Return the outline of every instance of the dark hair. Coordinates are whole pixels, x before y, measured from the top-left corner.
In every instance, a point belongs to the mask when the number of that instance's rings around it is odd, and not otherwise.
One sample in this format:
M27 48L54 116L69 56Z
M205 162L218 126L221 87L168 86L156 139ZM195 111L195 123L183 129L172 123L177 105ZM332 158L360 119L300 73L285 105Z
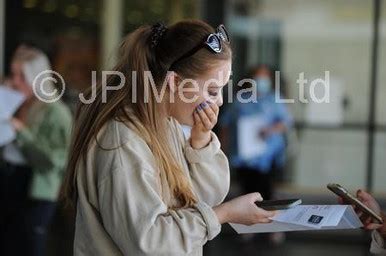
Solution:
M214 28L202 21L198 20L186 20L177 23L169 27L159 41L157 45L153 48L154 52L149 57L149 69L158 76L163 77L173 63L174 71L176 71L179 75L192 77L205 74L209 68L220 60L229 60L231 57L231 47L223 42L223 51L219 54L214 54L207 49L203 48L191 56L174 63L177 60L192 49L203 42L209 34L215 32Z

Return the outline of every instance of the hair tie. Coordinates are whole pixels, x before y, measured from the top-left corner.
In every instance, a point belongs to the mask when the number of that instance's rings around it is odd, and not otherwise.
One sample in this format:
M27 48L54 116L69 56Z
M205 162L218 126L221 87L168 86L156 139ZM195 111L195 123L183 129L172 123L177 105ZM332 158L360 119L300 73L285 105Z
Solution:
M158 45L159 41L167 30L167 28L162 22L158 22L151 27L152 31L151 36L151 47L153 48Z

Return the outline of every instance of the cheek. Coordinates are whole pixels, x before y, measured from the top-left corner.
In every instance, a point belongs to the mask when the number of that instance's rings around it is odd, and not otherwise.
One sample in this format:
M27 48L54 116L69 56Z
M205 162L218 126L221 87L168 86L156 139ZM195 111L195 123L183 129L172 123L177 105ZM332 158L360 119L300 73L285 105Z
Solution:
M194 123L194 119L193 114L199 104L205 101L205 99L203 96L201 91L199 92L189 92L187 91L183 93L183 97L180 97L180 95L176 95L177 99L175 100L179 103L175 106L175 112L174 110L175 115L180 123L192 126Z
M193 113L200 103L204 102L205 100L201 94L202 93L190 92L186 92L184 95L185 99L189 100L187 102L185 101L184 103L184 98L180 100L183 101L185 106L186 111L190 113L192 115Z

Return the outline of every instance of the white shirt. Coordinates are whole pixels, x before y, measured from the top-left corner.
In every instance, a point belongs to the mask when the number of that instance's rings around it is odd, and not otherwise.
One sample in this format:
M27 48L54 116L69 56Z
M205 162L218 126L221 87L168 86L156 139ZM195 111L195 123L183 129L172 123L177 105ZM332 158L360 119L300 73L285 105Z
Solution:
M371 245L370 252L377 255L386 255L385 241L378 231L373 231L372 234L372 241Z

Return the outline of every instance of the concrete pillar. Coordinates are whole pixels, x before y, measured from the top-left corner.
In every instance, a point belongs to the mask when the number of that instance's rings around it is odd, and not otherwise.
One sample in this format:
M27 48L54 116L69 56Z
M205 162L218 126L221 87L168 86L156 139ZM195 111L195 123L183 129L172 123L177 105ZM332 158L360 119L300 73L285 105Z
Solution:
M5 55L4 57L5 39L5 0L0 0L0 77L1 79L4 75L4 63Z
M112 68L115 64L117 59L117 52L119 44L122 40L123 24L123 16L124 2L121 0L102 0L102 8L101 37L101 63L100 67L104 70L108 70Z

